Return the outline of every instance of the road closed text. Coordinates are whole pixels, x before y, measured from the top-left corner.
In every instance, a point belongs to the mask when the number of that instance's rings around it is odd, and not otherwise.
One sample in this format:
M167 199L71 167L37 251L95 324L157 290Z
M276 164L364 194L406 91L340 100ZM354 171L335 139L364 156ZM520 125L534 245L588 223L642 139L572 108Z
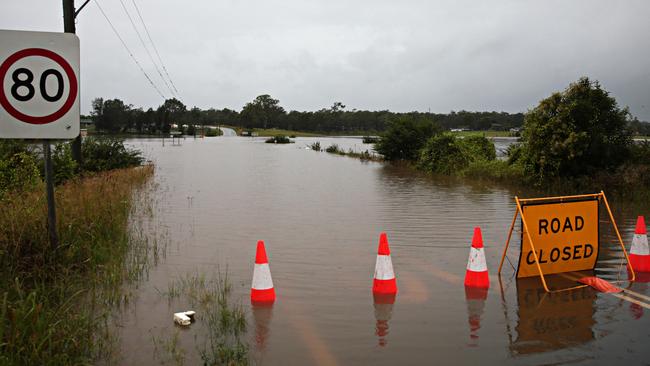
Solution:
M523 230L521 254L519 264L518 277L539 276L535 255L543 274L548 274L593 269L598 255L598 201L591 199L585 201L529 205L522 205L525 220L529 233Z

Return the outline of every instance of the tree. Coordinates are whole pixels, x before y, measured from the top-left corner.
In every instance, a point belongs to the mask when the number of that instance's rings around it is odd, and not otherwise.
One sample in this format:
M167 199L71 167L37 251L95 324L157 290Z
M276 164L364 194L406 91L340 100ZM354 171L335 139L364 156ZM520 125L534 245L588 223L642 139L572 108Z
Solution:
M523 163L525 170L541 179L563 176L573 176L592 173L597 170L615 168L627 159L632 143L631 134L627 127L629 122L629 113L627 108L619 108L616 101L607 91L603 90L597 81L593 82L584 76L561 93L557 92L540 102L538 106L526 114L522 133L521 150L517 152L519 162Z
M96 129L113 133L127 129L130 123L132 105L125 105L124 102L119 99L114 99L104 100L101 98L97 98L93 100L93 110L92 114L95 120Z
M383 155L386 160L406 160L415 161L418 157L419 151L431 137L441 132L441 127L430 119L409 115L404 115L389 122L387 130L381 135L380 139L375 148L377 152Z
M272 98L268 93L257 97L251 102L247 103L244 107L241 113L242 118L247 128L262 128L266 129L270 123L278 122L281 117L285 115L285 110L279 104L279 100Z
M169 129L169 125L173 123L181 125L183 121L183 117L187 109L185 105L180 101L175 98L171 98L166 100L157 110L159 117L160 129L164 131Z

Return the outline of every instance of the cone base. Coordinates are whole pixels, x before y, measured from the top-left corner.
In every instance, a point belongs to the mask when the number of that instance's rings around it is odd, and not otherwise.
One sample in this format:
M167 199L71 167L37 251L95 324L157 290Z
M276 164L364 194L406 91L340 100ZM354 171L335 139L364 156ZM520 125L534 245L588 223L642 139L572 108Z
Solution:
M472 271L467 269L464 284L467 288L468 287L489 288L489 276L487 271L479 272Z
M256 305L273 303L276 298L274 287L269 289L260 290L256 289L251 289L251 302Z
M396 279L395 278L388 280L383 280L373 279L373 286L372 290L373 294L396 294L397 292Z
M640 272L650 272L650 255L645 255L629 254L630 263L635 272L637 271Z

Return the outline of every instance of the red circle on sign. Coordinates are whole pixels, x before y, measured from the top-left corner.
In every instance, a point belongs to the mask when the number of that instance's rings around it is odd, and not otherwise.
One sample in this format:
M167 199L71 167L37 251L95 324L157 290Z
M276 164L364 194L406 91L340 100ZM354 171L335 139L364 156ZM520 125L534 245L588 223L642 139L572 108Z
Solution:
M4 86L0 85L0 103L10 115L17 119L30 124L46 124L57 120L63 116L70 110L76 99L78 88L77 80L74 71L68 62L58 54L49 50L38 48L31 48L18 51L6 59L0 67L0 84L4 84L4 79L10 67L16 62L26 57L33 56L39 56L51 59L63 68L68 78L70 86L69 94L65 102L58 110L51 114L43 116L30 116L19 111L10 103L5 94Z

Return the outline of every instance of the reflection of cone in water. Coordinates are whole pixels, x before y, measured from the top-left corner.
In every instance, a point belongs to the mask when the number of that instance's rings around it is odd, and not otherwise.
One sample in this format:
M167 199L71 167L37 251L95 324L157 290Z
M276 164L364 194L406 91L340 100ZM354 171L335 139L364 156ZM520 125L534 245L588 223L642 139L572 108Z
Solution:
M642 216L638 216L636 226L635 233L633 238L629 256L630 263L635 272L650 272L650 252L648 244L647 234L644 217Z
M465 286L485 288L489 288L489 280L483 244L481 231L480 227L475 227L470 253L467 266L466 274L464 282Z
M396 295L394 294L374 294L374 308L376 323L375 333L378 337L378 345L382 347L386 346L387 342L386 338L389 332L389 322L391 318Z
M386 233L382 232L380 238L373 283L373 294L397 294L396 278L393 269L387 237Z
M488 292L488 288L482 287L474 287L466 286L465 289L469 325L470 329L470 338L472 342L471 346L477 346L479 337L478 332L481 326L480 322L482 314L483 314Z
M256 256L251 291L251 301L254 303L273 303L276 297L274 289L267 257L264 244L264 241L260 240L257 244Z
M272 318L273 312L273 308L272 304L267 302L268 303L253 303L252 310L253 317L255 325L255 331L254 335L255 339L255 345L258 351L262 351L265 349L267 340L268 340L270 333L270 322Z

